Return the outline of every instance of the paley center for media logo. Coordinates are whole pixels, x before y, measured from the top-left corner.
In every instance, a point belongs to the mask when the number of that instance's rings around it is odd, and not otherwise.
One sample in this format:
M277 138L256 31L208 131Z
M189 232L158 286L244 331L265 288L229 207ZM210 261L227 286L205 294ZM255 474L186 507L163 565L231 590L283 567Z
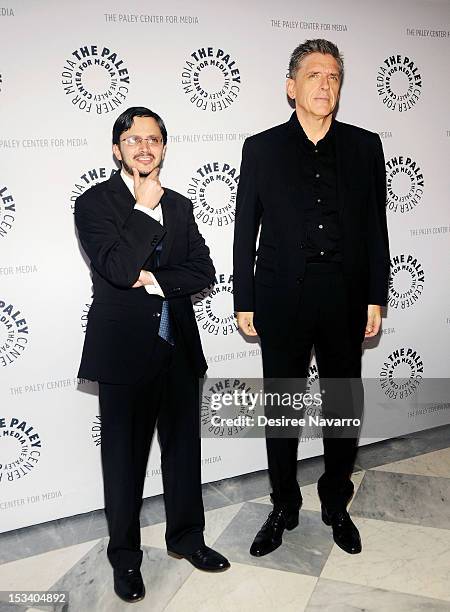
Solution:
M29 474L36 466L39 461L42 449L42 445L39 434L31 424L21 418L13 417L0 417L0 486L5 483L17 480Z
M11 364L22 355L28 344L29 340L29 330L27 322L23 314L17 307L12 304L0 299L0 367L5 367Z
M389 211L402 213L409 212L421 201L424 191L424 178L422 170L416 161L410 157L401 155L392 158L386 162L387 200L387 207Z
M412 347L404 346L393 350L387 357L383 363L379 376L380 385L384 393L389 399L402 400L414 393L422 380L424 371L424 366L422 358L418 351Z
M238 170L232 165L227 162L212 161L204 164L198 168L191 178L187 190L187 194L193 204L194 218L206 225L217 227L227 226L234 222L237 189L239 178Z
M241 75L235 59L225 49L211 46L199 48L191 53L188 60L184 64L181 75L181 85L191 104L200 110L214 112L222 111L229 107L235 102L239 95L241 87Z
M413 59L408 56L400 54L393 54L385 59L378 69L377 76L377 88L378 94L386 108L393 111L402 112L406 112L415 106L420 98L422 91L422 75L417 65Z
M200 328L211 335L220 336L229 336L239 329L234 315L233 302L233 275L217 274L213 284L193 297L193 303L196 319Z
M129 91L130 83L130 76L124 60L116 51L102 45L91 44L78 47L65 61L61 75L61 82L64 93L68 96L74 107L81 111L100 115L115 111L125 100Z
M418 300L423 292L425 280L425 274L422 265L414 255L402 253L391 258L390 265L390 272L388 302L389 306L399 309L405 310L415 304Z
M252 406L245 402L228 405L227 417L229 417L225 422L220 418L220 409L221 405L220 400L227 396L235 393L240 394L252 394L256 391L249 382L238 378L226 378L222 379L216 379L206 380L201 398L200 418L202 431L202 437L229 437L245 435L245 433L248 428L248 421L252 416ZM217 403L220 405L218 410ZM231 416L230 409L233 413Z

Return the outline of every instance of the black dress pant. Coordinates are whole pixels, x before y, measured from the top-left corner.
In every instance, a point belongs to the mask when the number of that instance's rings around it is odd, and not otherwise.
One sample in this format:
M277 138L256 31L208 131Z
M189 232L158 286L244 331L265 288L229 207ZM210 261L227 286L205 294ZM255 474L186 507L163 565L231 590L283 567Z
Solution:
M156 423L161 450L161 463L166 514L166 542L168 550L182 554L190 554L203 545L204 514L201 485L201 454L199 428L198 380L180 341L173 347L158 337L150 372L139 384L129 385L99 383L99 394L102 432L101 448L106 514L109 532L108 558L114 568L139 568L142 560L140 545L140 512L149 451Z
M326 386L322 408L323 416L361 417L363 396L361 377L362 344L366 321L362 316L353 319L350 313L344 280L340 264L329 263L307 264L295 328L289 331L292 340L289 345L267 342L261 333L261 343L264 375L265 379L288 378L307 379L312 348L314 348L322 390ZM331 511L343 509L353 493L353 485L350 479L357 449L358 433L347 429L341 437L334 437L331 431L323 431L325 473L319 478L318 489L320 498ZM301 506L302 499L297 478L298 437L266 437L269 473L272 487L272 500L276 506L295 511Z

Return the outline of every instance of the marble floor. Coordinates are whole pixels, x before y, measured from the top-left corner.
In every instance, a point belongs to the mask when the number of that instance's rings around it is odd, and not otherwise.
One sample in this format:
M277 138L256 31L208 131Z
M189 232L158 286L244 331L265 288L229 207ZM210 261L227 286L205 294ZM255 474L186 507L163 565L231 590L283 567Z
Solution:
M304 501L298 528L284 535L282 546L272 554L259 559L249 556L248 551L253 537L270 510L266 471L204 485L206 542L227 556L232 564L231 569L221 574L210 574L195 570L186 560L177 560L167 555L164 540L164 511L161 496L145 500L142 513L143 573L147 594L143 601L132 605L133 610L184 612L247 612L268 611L346 612L350 611L389 612L450 611L450 425L397 439L381 442L360 448L353 478L356 491L350 505L350 512L361 533L364 551L358 555L347 555L332 542L331 529L322 523L316 487L323 466L321 457L299 461L299 475ZM33 608L7 603L5 590L64 590L69 592L69 610L75 612L117 612L131 608L113 595L112 572L106 558L107 533L103 511L98 511L0 535L0 612L50 610L38 606Z

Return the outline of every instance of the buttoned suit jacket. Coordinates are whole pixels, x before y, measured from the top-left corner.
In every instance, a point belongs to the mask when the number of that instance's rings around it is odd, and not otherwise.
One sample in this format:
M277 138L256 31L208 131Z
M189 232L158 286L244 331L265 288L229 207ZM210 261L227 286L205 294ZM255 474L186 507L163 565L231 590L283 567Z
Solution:
M152 271L169 303L172 323L176 327L177 342L183 343L195 374L202 376L207 369L190 296L204 289L213 282L215 273L208 248L195 223L190 200L166 187L161 200L164 226L145 213L134 209L135 200L118 172L108 180L92 187L78 198L75 205L75 221L80 242L91 263L93 287L93 302L89 312L79 377L106 383L133 384L151 371L155 343L158 335L163 299L148 293L144 287L132 288L143 268ZM162 249L156 266L155 249L162 241Z

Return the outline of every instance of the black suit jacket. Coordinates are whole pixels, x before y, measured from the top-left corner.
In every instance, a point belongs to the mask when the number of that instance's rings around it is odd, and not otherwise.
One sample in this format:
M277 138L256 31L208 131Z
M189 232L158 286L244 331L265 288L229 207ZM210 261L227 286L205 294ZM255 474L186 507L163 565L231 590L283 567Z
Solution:
M152 366L152 352L158 333L163 299L149 294L144 287L131 289L143 268L152 271L169 302L170 310L179 341L183 342L196 372L200 377L207 370L190 296L202 290L213 282L215 273L208 249L195 223L190 200L166 187L161 202L165 227L144 213L134 209L135 199L117 172L108 180L92 187L78 198L75 205L75 221L80 241L91 263L94 297L89 313L79 377L102 382L128 384L138 381ZM154 266L154 249L163 240L159 267Z
M234 241L234 303L236 311L254 311L257 331L279 338L289 333L289 328L294 322L301 293L306 263L304 245L306 236L301 199L302 188L298 170L300 144L296 132L288 122L248 138L244 143L237 199ZM367 304L386 305L390 260L386 217L386 186L384 156L379 135L335 120L336 172L343 267L351 310L351 318L361 326L367 317ZM258 251L256 245L259 228L260 232Z

